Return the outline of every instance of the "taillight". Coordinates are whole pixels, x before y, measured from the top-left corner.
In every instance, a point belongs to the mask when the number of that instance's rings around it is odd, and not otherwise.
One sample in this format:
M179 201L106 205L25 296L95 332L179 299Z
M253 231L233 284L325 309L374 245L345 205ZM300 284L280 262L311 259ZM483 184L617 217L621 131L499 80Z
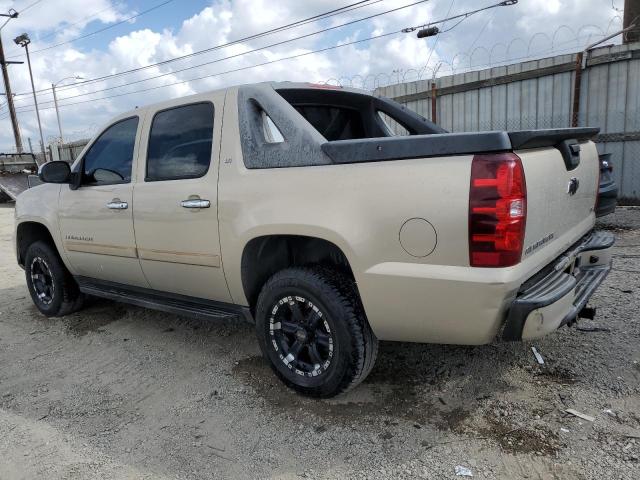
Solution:
M471 180L469 200L469 253L471 267L508 267L520 263L524 241L526 218L526 188L524 172L520 158L513 153L500 153L474 156L471 169Z

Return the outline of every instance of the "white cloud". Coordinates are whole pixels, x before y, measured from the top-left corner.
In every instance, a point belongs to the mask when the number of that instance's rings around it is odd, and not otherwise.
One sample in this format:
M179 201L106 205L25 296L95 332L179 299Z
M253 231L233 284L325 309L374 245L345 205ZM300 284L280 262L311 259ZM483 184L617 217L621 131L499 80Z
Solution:
M507 49L512 59L534 52L550 55L552 37L557 48L577 48L576 35L581 35L582 46L589 35L606 29L615 12L608 3L600 0L552 0L548 2L521 0L518 5L481 13L468 19L452 30L434 38L418 40L413 34L400 34L329 51L155 90L103 100L99 98L177 82L263 63L333 45L347 43L445 17L452 0L434 0L344 28L182 72L176 70L233 55L408 4L411 0L385 0L340 15L323 22L316 22L193 57L91 84L66 86L58 90L61 105L94 99L90 102L64 107L61 111L64 129L68 137L87 134L114 114L143 104L227 85L268 80L304 80L316 82L333 78L345 82L365 83L370 88L375 82L395 81L399 78L415 79L429 58L431 68L443 61L442 73L449 73L452 62L459 68L505 60ZM94 78L144 66L229 42L345 5L334 0L213 0L211 4L174 27L155 30L145 27L145 15L136 19L136 23L103 33L89 44L103 46L90 48L71 43L32 56L36 89L45 89L62 78L72 75ZM34 50L58 43L122 20L134 13L126 4L105 0L45 0L11 23L2 31L7 56L23 53L8 40L25 30L31 34ZM50 91L39 95L45 138L58 133ZM26 66L10 66L13 92L29 93L30 85ZM37 125L33 111L24 111L18 114L23 136L37 140ZM13 140L5 106L0 112L0 150L11 149ZM482 6L475 0L456 0L451 11L452 15ZM16 98L18 110L29 110L33 100L29 94ZM566 11L581 24L562 27L567 20ZM163 77L139 83L134 83L152 76L169 73ZM10 2L0 0L0 11L11 7ZM71 97L103 89L110 89L89 96ZM456 22L448 22L441 30L452 27ZM92 18L86 17L94 12L101 12ZM595 25L579 30L580 25ZM436 53L430 52L437 41ZM610 29L620 26L614 21Z

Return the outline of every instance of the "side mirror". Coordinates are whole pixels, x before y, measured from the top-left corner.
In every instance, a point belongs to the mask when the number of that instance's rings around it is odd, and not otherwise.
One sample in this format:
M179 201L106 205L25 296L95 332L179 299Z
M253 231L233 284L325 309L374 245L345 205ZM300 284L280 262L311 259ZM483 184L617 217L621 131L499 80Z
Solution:
M64 161L53 161L43 164L39 169L38 176L41 181L45 183L56 183L60 184L65 183L69 183L71 175L71 170L69 164Z

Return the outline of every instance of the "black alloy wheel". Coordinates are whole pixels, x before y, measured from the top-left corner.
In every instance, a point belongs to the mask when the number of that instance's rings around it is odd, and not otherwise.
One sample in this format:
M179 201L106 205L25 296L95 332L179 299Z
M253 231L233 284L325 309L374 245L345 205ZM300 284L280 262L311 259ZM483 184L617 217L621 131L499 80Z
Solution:
M327 370L330 366L334 351L334 339L328 322L323 318L324 314L312 301L300 296L287 296L280 299L273 308L269 320L270 334L272 338L272 343L284 365L292 369L297 374L303 376L315 376L320 375Z
M49 266L45 260L39 256L33 258L29 267L31 279L36 296L39 301L46 305L50 305L53 300L55 292L55 286L53 282L53 277Z
M314 267L291 267L274 274L264 285L258 298L255 315L257 336L263 354L278 377L289 387L305 395L316 397L332 397L352 388L365 378L373 366L377 354L378 342L368 323L353 279L339 272L318 266Z

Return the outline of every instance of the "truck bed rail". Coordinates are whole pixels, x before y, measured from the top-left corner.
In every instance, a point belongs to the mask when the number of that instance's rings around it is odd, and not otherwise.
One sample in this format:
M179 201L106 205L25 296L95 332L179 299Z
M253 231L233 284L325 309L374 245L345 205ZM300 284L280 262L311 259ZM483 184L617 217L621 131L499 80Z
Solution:
M556 147L569 140L581 141L590 139L599 133L599 128L567 128L561 129L528 130L507 132L503 131L449 133L372 138L330 141L321 145L322 150L336 164L383 161L471 154L478 154L531 148Z

